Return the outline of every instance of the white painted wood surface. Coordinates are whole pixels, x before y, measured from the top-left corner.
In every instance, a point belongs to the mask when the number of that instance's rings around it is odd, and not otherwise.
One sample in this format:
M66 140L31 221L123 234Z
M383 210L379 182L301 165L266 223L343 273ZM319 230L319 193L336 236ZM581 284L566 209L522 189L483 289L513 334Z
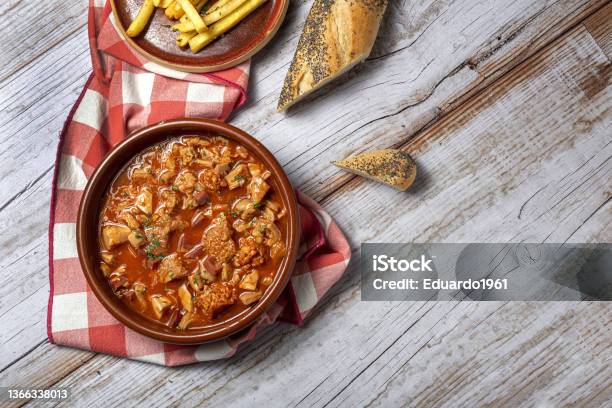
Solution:
M259 137L279 158L295 185L322 202L348 235L355 253L364 241L465 241L612 242L611 110L612 7L604 1L392 1L373 54L367 62L283 116L273 109L310 3L294 2L276 39L254 60L250 101L230 122ZM8 284L0 286L0 386L71 386L77 405L188 405L357 406L604 405L612 399L610 356L612 308L607 303L589 302L504 303L432 302L409 303L361 302L356 262L303 328L281 325L267 329L230 360L172 369L51 345L46 341L47 263L47 224L52 168L59 131L90 70L84 0L29 2L9 0L0 3L0 16L46 17L28 37L7 18L0 19L3 40L0 58L0 277ZM327 164L334 159L367 149L399 145L412 153L420 166L417 183L405 194L344 174Z

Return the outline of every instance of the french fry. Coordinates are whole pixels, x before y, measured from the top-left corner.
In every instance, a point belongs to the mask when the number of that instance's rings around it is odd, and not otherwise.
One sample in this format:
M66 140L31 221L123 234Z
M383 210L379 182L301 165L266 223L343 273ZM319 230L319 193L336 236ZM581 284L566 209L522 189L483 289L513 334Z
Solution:
M170 19L174 19L174 15L175 11L174 10L174 6L177 4L175 3L177 2L173 1L166 7L165 12L166 17Z
M199 13L203 8L204 6L207 2L207 0L199 0L195 6L196 9ZM180 17L180 23L186 23L190 21L188 17L186 15L182 15L184 16Z
M195 30L194 31L186 32L181 33L177 38L176 42L179 47L185 47L189 44L189 40L198 34Z
M172 30L181 32L182 33L193 31L195 31L195 28L193 24L189 21L185 23L179 23L172 26Z
M171 8L172 18L175 19L179 19L184 13L182 8L178 0L175 0L175 1L171 7L168 8Z
M153 0L153 4L155 7L159 7L161 2L161 0Z
M159 7L166 9L167 8L175 1L173 0L161 0L160 3Z
M210 26L206 32L198 34L189 40L189 44L192 52L196 53L221 35L227 32L268 0L248 0L231 13L221 20Z
M227 3L227 2L231 0L218 0L206 11L206 15L207 15L218 9L220 7Z
M190 0L176 0L180 5L185 13L185 14L193 24L193 25L198 33L202 33L206 31L207 27L204 21Z
M183 8L179 5L176 8L174 18L175 19L179 20L181 18L185 15ZM191 3L195 5L195 4L197 0L190 0ZM177 1L178 3L178 0Z
M210 25L220 20L229 14L243 4L247 0L229 0L227 3L221 6L211 13L207 13L204 18L204 22L206 25Z
M130 37L135 37L139 35L143 30L146 26L155 10L153 0L145 0L137 16L132 22L126 31L126 34Z

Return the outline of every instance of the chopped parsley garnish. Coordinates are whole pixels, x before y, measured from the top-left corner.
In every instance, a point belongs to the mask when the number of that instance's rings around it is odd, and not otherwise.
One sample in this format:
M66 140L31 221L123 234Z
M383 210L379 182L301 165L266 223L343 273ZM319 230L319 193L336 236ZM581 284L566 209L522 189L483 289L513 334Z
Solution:
M148 259L153 260L162 260L165 256L166 255L159 253L161 254L155 254L148 252L146 254Z
M254 203L254 208L259 209L263 206L262 205L261 202L256 202L258 203Z
M159 248L161 245L160 241L154 238L150 240L150 244L146 246L144 250L146 255L148 259L155 260L160 260L164 258L166 256L162 253L155 253L155 250Z
M238 218L239 216L239 214L237 212L233 211L232 210L231 214L233 218Z
M179 190L177 186L176 185L172 185L171 189L174 191L178 191Z
M234 181L238 182L242 182L244 179L244 177L240 175L238 175L234 177Z

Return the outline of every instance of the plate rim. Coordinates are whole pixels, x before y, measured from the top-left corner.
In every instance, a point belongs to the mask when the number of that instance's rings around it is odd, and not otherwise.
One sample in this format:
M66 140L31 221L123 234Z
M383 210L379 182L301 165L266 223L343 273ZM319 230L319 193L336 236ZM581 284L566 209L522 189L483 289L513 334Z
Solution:
M207 73L231 68L236 66L249 59L267 45L272 38L276 35L286 16L289 4L289 0L271 0L281 2L281 9L276 19L259 42L245 53L240 54L231 60L224 63L211 65L210 64L198 66L170 62L147 51L138 45L137 42L127 35L117 11L116 0L110 0L111 10L116 24L113 24L123 39L145 59L158 64L164 67L188 73Z

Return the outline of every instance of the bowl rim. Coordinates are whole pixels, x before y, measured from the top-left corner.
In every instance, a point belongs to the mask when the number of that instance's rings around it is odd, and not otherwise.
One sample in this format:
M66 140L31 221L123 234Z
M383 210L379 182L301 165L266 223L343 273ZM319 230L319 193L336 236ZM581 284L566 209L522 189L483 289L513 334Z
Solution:
M270 0L281 2L280 9L272 23L263 34L263 37L251 48L224 63L216 64L196 65L177 63L168 61L147 51L143 48L132 38L128 36L117 11L116 0L110 0L111 8L115 24L113 24L123 39L143 57L166 68L174 69L182 72L191 73L207 73L232 68L248 60L266 46L276 34L285 19L289 4L289 0Z
M185 118L159 122L134 131L124 140L115 146L96 167L88 181L80 201L76 229L77 250L80 265L89 287L103 307L122 323L131 329L150 338L173 344L200 344L220 340L239 332L250 326L277 301L289 282L297 257L300 237L299 213L296 195L290 182L282 167L269 150L255 138L240 129L220 121L209 119L190 119ZM244 146L259 157L266 166L271 169L276 180L280 195L287 204L287 253L280 265L273 282L265 291L260 301L252 307L226 320L207 327L195 333L179 333L159 325L159 331L152 327L156 324L126 306L115 296L111 293L105 278L100 278L100 271L94 266L99 259L97 253L92 253L92 247L99 251L99 243L89 244L85 239L90 229L95 227L97 236L101 198L117 175L131 159L146 149L169 138L181 135L188 135L191 133L216 133ZM95 220L87 219L88 212L94 211L95 206ZM149 325L142 324L145 320ZM127 153L127 158L121 159ZM128 154L132 149L136 150Z

